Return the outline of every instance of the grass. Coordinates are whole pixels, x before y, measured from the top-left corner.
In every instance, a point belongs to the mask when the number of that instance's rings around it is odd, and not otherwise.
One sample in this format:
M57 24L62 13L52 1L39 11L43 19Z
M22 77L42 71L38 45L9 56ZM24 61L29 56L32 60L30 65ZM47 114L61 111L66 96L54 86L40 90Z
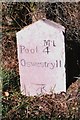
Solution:
M2 110L2 105L1 101L2 93L2 88L1 77L0 78L0 118L1 120Z
M3 93L2 99L3 97L2 106L2 120L78 120L78 111L77 94L76 87L74 91L75 94L72 93L74 92L67 93L55 94L54 93L49 95L48 94L39 96L33 96L35 97L30 96L26 96L22 95L19 89L20 85L19 84L19 77L16 73L15 71L4 71L4 70L2 71L3 85L2 87ZM7 96L4 94L6 90L10 94ZM1 110L0 113L1 115ZM76 90L76 94L75 92ZM75 96L75 100L74 98ZM0 105L1 107L1 103ZM69 94L71 95L68 95Z

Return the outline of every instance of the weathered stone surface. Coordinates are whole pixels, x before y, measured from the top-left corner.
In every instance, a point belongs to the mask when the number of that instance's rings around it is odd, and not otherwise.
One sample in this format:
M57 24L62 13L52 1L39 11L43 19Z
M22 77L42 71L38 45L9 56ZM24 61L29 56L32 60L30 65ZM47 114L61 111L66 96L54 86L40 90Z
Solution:
M64 37L63 33L65 30L66 29L62 26L54 22L50 21L46 19L41 19L43 20L40 20L27 27L23 28L22 30L17 33L17 43L18 51L19 69L20 75L21 89L22 93L28 95L35 95L43 93L57 92L66 91L66 87L65 68L65 52Z

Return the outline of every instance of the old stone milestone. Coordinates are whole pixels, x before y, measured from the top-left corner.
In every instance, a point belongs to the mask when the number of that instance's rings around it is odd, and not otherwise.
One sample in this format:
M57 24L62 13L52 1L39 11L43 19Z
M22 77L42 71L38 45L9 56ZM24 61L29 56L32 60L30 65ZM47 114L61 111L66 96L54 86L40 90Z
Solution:
M21 86L21 90L22 94L32 96L40 94L50 93L52 92L59 93L62 91L66 91L66 84L65 65L65 44L63 32L65 32L65 28L57 23L54 22L46 19L42 19L28 26L23 28L23 29L16 33L17 39L18 56L19 64L20 82Z

